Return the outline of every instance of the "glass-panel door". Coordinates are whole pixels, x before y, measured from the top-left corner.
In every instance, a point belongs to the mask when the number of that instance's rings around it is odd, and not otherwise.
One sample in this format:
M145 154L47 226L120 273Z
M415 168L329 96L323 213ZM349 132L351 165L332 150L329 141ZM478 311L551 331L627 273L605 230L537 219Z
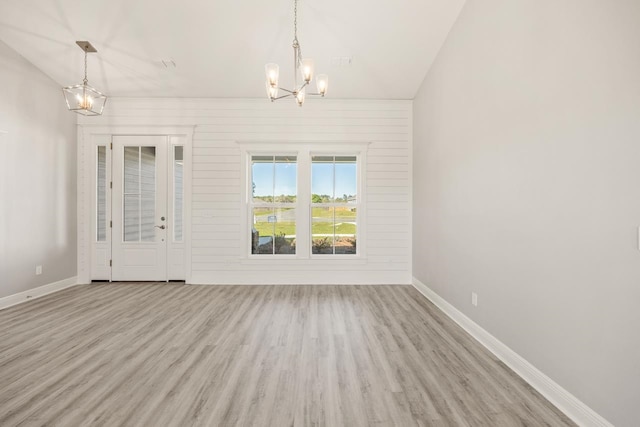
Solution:
M112 251L113 259L112 280L131 280L162 281L167 280L167 240L169 224L167 220L167 136L113 136L113 214Z

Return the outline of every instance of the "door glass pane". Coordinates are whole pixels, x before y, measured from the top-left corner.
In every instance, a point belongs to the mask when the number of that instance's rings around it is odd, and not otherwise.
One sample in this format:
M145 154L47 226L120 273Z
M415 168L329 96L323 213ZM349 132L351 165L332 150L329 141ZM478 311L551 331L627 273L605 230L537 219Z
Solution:
M139 194L139 182L140 166L139 162L140 156L140 152L139 147L124 147L124 194Z
M141 190L141 241L146 242L151 242L155 241L155 222L156 218L155 207L156 207L155 198L156 193L155 188L156 183L155 174L155 147L141 147L141 172L140 176Z
M173 219L174 241L178 242L182 242L183 238L183 196L184 192L183 181L183 169L184 171L183 162L183 146L174 146L174 166L173 171L174 175L173 179L174 185L174 210Z
M136 194L134 195L124 195L124 215L123 240L126 242L136 242L140 241L140 196Z
M155 147L130 147L124 147L124 163L123 226L123 241L128 242L155 242L155 210L156 184Z
M97 168L96 191L97 202L96 209L96 241L101 242L106 241L106 192L107 194L106 185L106 146L97 146Z

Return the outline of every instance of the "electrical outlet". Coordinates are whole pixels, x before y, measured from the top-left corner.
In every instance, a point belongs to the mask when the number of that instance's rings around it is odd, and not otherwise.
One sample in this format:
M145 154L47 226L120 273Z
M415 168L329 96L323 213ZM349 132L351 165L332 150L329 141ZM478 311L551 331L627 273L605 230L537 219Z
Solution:
M42 267L41 265L37 265L35 270L35 274L37 275L41 275L42 273Z
M478 297L476 293L474 292L472 292L471 297L471 302L473 306L477 306L478 304Z

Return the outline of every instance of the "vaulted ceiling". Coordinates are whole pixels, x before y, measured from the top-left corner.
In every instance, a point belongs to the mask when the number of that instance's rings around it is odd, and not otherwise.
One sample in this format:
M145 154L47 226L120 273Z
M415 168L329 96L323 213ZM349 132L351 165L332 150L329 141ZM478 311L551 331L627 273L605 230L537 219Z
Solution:
M293 78L293 0L0 0L0 39L61 85L81 83L83 71L83 51L75 44L75 40L89 40L99 52L89 56L89 83L111 96L169 97L265 97L264 63L275 62L281 66L280 85L291 86ZM298 35L304 56L315 59L316 71L329 74L329 97L348 99L412 99L460 11L465 0L397 0L391 1L343 0L298 0Z

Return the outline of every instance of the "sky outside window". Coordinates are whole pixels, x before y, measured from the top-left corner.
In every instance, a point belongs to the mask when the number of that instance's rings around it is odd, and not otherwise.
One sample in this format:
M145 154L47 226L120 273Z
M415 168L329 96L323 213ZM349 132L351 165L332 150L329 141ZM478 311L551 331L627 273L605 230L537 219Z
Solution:
M297 166L294 158L286 158L274 157L255 157L252 166L252 176L254 187L253 196L258 197L288 195L295 196L297 192ZM312 194L325 195L341 198L345 195L350 196L357 196L357 174L355 158L351 161L333 161L334 157L328 157L329 161L313 161L312 166ZM334 172L335 174L335 195L334 192Z
M327 195L331 197L341 198L345 195L350 196L356 196L357 192L357 178L355 157L351 157L349 161L339 161L340 157L334 164L333 157L315 157L312 166L312 186L311 190L312 194L323 195ZM334 171L335 173L335 195L334 192ZM317 159L323 159L318 162Z
M260 156L254 156L252 164L253 197L278 196L284 195L296 197L297 192L297 171L296 158L292 157L268 156L264 157Z

